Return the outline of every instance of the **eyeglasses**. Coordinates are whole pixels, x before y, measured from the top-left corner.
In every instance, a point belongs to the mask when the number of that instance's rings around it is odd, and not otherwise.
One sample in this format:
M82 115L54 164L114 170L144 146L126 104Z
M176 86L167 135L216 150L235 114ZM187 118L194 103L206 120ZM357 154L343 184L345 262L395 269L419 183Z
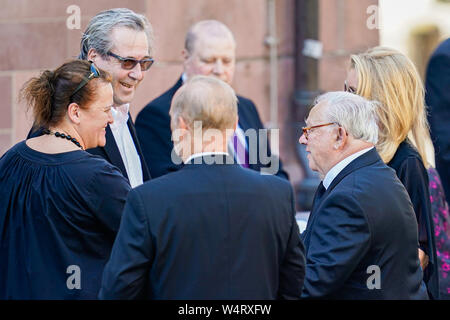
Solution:
M354 87L350 86L347 84L347 80L345 80L344 83L344 91L352 93L356 93L356 89Z
M130 70L133 69L139 62L142 71L146 71L151 67L154 62L154 59L150 58L146 58L141 60L139 60L132 58L125 58L115 54L111 52L108 52L107 54L117 59L121 62L121 67L126 70Z
M309 133L310 130L316 128L332 125L337 125L339 124L332 122L334 123L328 123L314 126L308 127L302 127L303 134L304 134L306 139L308 139Z
M78 86L74 91L71 96L72 97L90 81L91 79L100 77L99 76L99 72L97 68L95 67L94 63L91 62L90 68L90 72L91 72L88 77L84 78Z

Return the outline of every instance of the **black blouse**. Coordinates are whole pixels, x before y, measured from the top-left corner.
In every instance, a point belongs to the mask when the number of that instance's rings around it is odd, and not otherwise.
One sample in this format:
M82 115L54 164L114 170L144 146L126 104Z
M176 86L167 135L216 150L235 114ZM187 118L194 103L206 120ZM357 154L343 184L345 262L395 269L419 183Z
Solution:
M429 256L429 265L425 270L424 279L427 283L428 290L432 293L433 298L437 298L438 291L437 284L437 262L434 229L434 224L432 218L431 206L429 188L429 180L428 175L418 151L405 139L399 146L393 158L387 165L394 169L399 179L405 187L410 197L416 216L418 227L419 244L421 249ZM430 282L430 277L436 278L431 283Z
M103 268L109 256L120 223L122 211L130 186L118 169L100 158L81 150L54 154L45 154L29 148L24 141L17 144L1 157L0 165L0 299L95 299L100 287Z

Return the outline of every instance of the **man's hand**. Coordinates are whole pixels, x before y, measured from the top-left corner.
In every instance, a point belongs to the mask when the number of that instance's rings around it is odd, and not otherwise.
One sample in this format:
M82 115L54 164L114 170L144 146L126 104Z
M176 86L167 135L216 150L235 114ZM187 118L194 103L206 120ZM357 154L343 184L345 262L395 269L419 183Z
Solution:
M429 258L428 255L426 255L424 251L420 249L418 249L418 253L421 267L422 267L422 270L425 270L429 262Z

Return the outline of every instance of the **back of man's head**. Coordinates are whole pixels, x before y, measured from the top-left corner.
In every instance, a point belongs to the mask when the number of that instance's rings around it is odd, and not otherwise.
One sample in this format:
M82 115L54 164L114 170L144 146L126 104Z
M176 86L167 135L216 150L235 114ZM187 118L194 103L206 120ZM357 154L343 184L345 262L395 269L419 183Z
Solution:
M91 19L81 39L79 59L87 60L89 49L94 49L101 55L105 57L110 50L115 46L111 39L112 30L117 27L124 27L139 31L143 31L146 33L148 42L149 54L152 54L153 50L153 30L148 20L144 15L138 14L131 10L126 8L116 8L103 11L99 13Z
M203 76L194 76L177 91L172 101L170 112L171 120L176 123L180 116L192 129L195 121L201 121L202 129L217 129L222 131L228 129L234 130L237 120L237 98L233 89L226 83L213 77Z

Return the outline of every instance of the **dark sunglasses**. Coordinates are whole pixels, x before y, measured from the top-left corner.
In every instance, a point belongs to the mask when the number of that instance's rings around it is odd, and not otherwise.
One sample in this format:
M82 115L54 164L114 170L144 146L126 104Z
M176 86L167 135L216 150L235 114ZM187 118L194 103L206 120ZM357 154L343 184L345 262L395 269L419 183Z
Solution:
M125 58L115 54L111 52L108 52L107 54L117 59L121 62L121 67L126 70L130 70L133 69L139 62L142 71L146 71L151 67L154 62L154 59L150 58L146 58L141 60L139 60L132 58Z
M90 69L90 74L86 77L85 77L74 91L71 96L72 97L90 81L91 79L100 77L99 76L99 72L97 68L95 67L94 63L91 62Z

